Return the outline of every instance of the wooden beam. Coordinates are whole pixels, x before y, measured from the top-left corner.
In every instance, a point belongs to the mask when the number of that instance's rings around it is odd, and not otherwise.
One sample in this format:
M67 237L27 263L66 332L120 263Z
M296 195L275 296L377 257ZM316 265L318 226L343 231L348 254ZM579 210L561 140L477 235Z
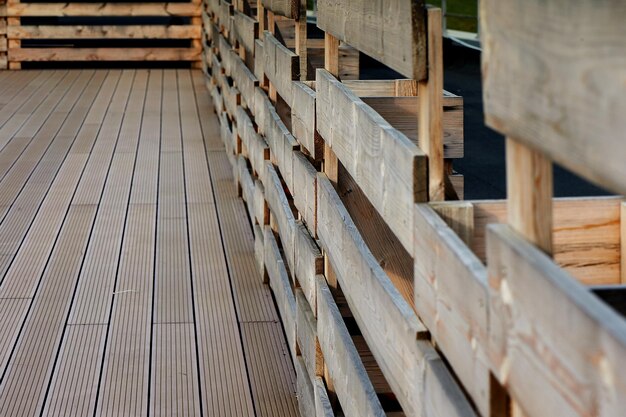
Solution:
M10 39L97 39L101 38L110 39L201 39L201 29L199 25L93 25L86 26L84 25L76 26L27 25L9 26L7 36Z
M481 35L484 48L482 56L485 116L488 125L501 133L544 153L550 159L586 178L619 194L626 195L626 165L622 162L626 151L626 143L620 133L626 131L626 119L617 115L626 113L626 96L624 92L623 73L616 69L624 67L622 57L626 55L626 42L621 24L626 20L626 5L619 0L606 0L601 3L580 1L573 3L563 0L547 2L542 0L481 0ZM567 4L567 24L554 25L553 17ZM573 48L569 54L558 53L565 47ZM544 33L547 26L554 26L554 30ZM513 18L524 14L524 19Z
M428 155L428 196L431 201L440 201L445 199L445 180L443 138L443 106L442 102L443 86L443 57L442 22L441 9L430 8L427 13L428 47L428 69L427 78L419 81L418 85L419 107L418 121L419 130L418 139L420 148Z
M51 17L74 16L176 16L201 17L201 4L198 0L193 2L177 3L58 3L9 3L7 6L7 16L14 17Z
M392 68L407 77L418 80L427 79L427 57L425 10L424 0L402 0L398 1L382 0L356 0L340 2L331 0L317 0L317 7L318 14L317 23L322 30Z
M201 48L56 48L32 48L10 47L8 52L10 61L28 62L55 61L199 61L201 58Z

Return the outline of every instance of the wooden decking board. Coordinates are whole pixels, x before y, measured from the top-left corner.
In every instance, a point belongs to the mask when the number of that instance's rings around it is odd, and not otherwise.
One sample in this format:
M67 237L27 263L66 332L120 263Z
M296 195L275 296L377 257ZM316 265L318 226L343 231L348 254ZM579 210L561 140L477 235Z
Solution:
M237 197L233 179L232 168L224 151L208 151L208 158L221 228L221 233L232 283L239 322L277 321L278 317L270 289L257 278L259 273L256 264L254 252L254 240L250 224L245 220L247 216L243 201Z
M30 118L32 114L38 107L51 100L58 99L58 96L64 94L60 91L66 90L69 86L68 80L72 80L76 77L76 73L72 73L65 71L54 75L44 84L37 89L27 102L17 109L19 110L12 114L7 114L7 120L0 129L0 149L4 147L8 142L22 127L26 123L30 120L35 122L42 122L42 121ZM2 118L0 114L0 122L2 122Z
M65 217L76 186L80 178L84 166L87 160L87 155L70 155L64 164L51 187L49 194L42 204L10 267L0 285L0 298L32 298L50 255L53 249L60 229ZM1 227L0 231L5 231Z
M113 300L109 329L109 341L106 347L101 378L100 398L96 410L96 416L123 415L147 415L148 403L153 291L157 204L157 181L159 169L160 119L162 71L152 69L147 75L147 89L143 106L143 114L134 173L118 274Z
M48 396L44 408L43 415L53 417L61 417L70 414L77 416L92 416L97 393L97 386L88 382L99 379L102 348L105 342L106 330L106 325L84 325L76 326L70 325L66 329L57 362L53 378L50 384Z
M0 207L0 266L10 267L0 289L0 415L219 415L230 416L297 415L294 371L269 288L257 279L252 235L244 207L233 186L232 171L219 139L219 129L200 71L179 70L71 71L54 88L64 93L52 100L53 88L44 96L45 105L28 107L19 128L24 136L12 136L0 156L13 164L8 173L19 167L12 163L23 159L21 176L12 177L19 192ZM0 72L0 92L5 77L35 85L42 72L33 71L29 77L10 77ZM30 148L32 135L50 136L46 148ZM56 72L44 72L50 79Z
M195 337L194 326L190 323L177 323L175 324L154 324L153 339L150 409L150 416L197 416L201 415L200 407L197 365L196 360Z
M195 308L200 366L200 375L203 392L203 405L204 415L235 416L253 416L254 412L239 330L220 235L215 206L211 204L188 204L191 259L193 275Z
M109 329L109 336L102 370L100 394L95 416L126 415L146 415L148 408L147 401L148 397L150 358L150 340L154 263L156 205L146 204L130 205L128 213L121 258Z
M21 89L30 84L38 76L44 75L39 72L29 71L21 71L17 72L8 72L12 76L3 83L2 89L0 92L0 110L9 105L10 106L12 101L17 95L22 93Z
M17 416L38 414L44 405L46 392L72 298L74 287L97 207L84 205L70 208L60 236L22 329L21 333L7 366L4 370L0 391L0 415Z
M253 391L254 400L256 405L257 416L299 416L299 411L297 406L295 373L293 367L290 354L284 340L282 327L280 323L263 322L265 323L242 323L242 333L245 345L249 350L249 359L250 375Z

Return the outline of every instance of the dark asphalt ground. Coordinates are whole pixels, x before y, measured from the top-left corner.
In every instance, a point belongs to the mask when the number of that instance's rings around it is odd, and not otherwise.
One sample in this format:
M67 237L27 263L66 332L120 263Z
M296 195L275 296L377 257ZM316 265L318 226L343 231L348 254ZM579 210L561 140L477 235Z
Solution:
M483 114L480 66L480 52L454 44L446 39L444 45L444 85L445 89L464 98L464 114L465 158L454 161L454 169L465 176L465 199L502 199L506 197L505 158L503 136L485 126ZM565 170L555 165L554 176L554 194L558 197L589 196L607 195L607 192L585 181ZM361 79L384 79L403 78L398 74L363 55L361 55Z

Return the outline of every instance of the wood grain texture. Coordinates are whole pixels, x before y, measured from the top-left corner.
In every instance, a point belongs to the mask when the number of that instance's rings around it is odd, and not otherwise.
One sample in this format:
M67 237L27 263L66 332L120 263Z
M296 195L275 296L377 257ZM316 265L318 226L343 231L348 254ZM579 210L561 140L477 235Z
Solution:
M201 14L201 7L200 2L195 2L173 3L58 3L10 3L7 7L7 16L17 17L53 16L57 17L66 16L169 16L173 15L199 17Z
M436 354L428 342L424 343L418 339L425 338L426 329L408 304L398 292L376 261L362 239L330 182L324 175L320 174L318 178L318 230L320 239L358 325L382 371L407 415L421 415L423 404L421 400L423 394L428 388L423 385L424 360ZM451 395L458 395L460 388L453 384L447 387ZM458 406L461 414L467 412L468 405ZM319 291L318 294L318 321L320 316L319 309Z
M487 270L482 263L447 224L443 221L429 204L416 204L415 209L415 305L416 310L463 385L470 395L482 415L490 415L489 380L489 370L487 358L488 308Z
M238 11L234 11L234 30L237 41L243 46L247 54L254 57L255 51L255 39L257 39L259 35L259 26L256 20Z
M254 100L255 94L255 89L259 84L259 82L252 72L248 68L242 59L240 58L235 50L230 50L231 75L238 89L241 93L241 101L244 106L254 112L255 106Z
M306 297L312 308L316 307L315 292L315 277L323 272L324 267L322 255L320 250L315 242L311 237L305 225L298 221L294 231L294 269L293 271L294 285L301 287Z
M508 136L513 137L546 154L554 161L598 184L621 194L626 193L626 169L621 161L625 152L622 133L626 128L626 121L620 116L626 107L623 67L626 63L626 43L619 28L626 17L626 5L617 0L606 0L594 3L579 1L568 3L567 13L558 12L565 2L554 2L509 0L505 1L490 0L481 2L481 32L484 48L483 59L485 118L489 126ZM548 26L555 28L546 35L544 28ZM511 18L523 13L524 19Z
M297 19L299 16L299 0L262 0L263 7L268 11L270 11L280 16L283 16L292 19Z
M304 154L298 151L294 151L292 164L293 168L293 187L291 191L294 199L294 204L309 232L313 237L317 237L317 171Z
M21 48L9 48L9 56L11 61L29 62L46 61L167 61L171 60L182 61L200 61L201 48L59 48L55 47L51 48Z
M329 0L320 0L317 4L318 17L317 24L321 29L383 63L407 77L419 80L426 79L428 60L427 61L425 6L422 0L415 1L409 0L358 0L347 2L340 2Z
M580 281L588 285L615 284L620 283L620 248L622 247L620 237L620 199L612 197L606 198L554 198L553 255L557 263ZM482 261L486 263L486 231L488 223L506 223L507 215L506 201L501 200L496 201L478 201L472 202L474 214L474 233L471 240L470 247Z
M405 135L418 145L419 117L419 97L363 97L362 100L394 127ZM463 98L456 96L443 96L443 157L449 159L464 157L464 123Z
M524 414L532 417L548 415L585 415L616 416L621 414L625 406L625 376L619 372L626 356L626 325L625 321L558 266L547 256L506 225L491 225L488 230L488 251L490 306L490 358L492 369L501 383L507 387ZM576 331L572 332L568 323L575 323Z
M376 416L381 417L386 416L359 356L324 278L320 276L317 280L318 317L318 332L321 349L323 353L328 372L332 381L340 403L346 416Z
M317 320L312 309L303 292L300 288L296 288L295 292L296 304L296 335L299 352L304 361L305 367L312 383L317 376L323 376L324 360L319 344L317 332ZM314 282L314 286L318 285Z
M316 160L320 160L323 156L323 140L318 134L316 128L316 115L315 108L316 92L303 83L299 82L294 82L292 86L292 101L290 104L291 110L292 132L294 136L310 156Z
M412 253L412 205L418 201L425 201L427 191L426 158L423 152L404 135L395 129L377 113L325 70L318 70L316 81L317 98L316 102L317 120L317 129L342 164L359 185L372 204L397 236L409 253Z
M263 33L263 65L265 74L268 78L280 96L288 103L292 103L292 85L294 80L299 80L300 76L299 56L284 46L274 35L267 31Z
M200 39L201 27L192 25L173 25L169 26L155 25L126 25L122 26L110 25L68 26L36 25L10 26L7 35L8 39L97 39L101 38L110 39Z

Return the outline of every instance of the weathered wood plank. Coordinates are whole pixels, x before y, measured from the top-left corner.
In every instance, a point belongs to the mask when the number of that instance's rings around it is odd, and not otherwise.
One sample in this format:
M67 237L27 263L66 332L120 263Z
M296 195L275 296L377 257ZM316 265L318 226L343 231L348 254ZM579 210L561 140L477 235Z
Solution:
M384 412L359 356L323 276L319 276L317 280L318 320L318 332L320 346L326 363L326 367L346 417L355 416L376 416L381 417L386 416Z
M52 48L9 48L9 59L14 62L53 61L168 61L172 60L181 61L196 61L201 59L201 49L192 47L190 48L59 48L56 47Z
M319 344L317 333L317 321L309 303L306 298L301 288L296 288L295 294L296 302L296 335L299 351L303 360L309 376L312 382L319 376L323 376L324 360ZM314 286L317 285L314 281Z
M334 417L333 409L324 382L321 377L316 377L314 381L314 391L316 408L316 412L315 417Z
M199 17L201 14L201 5L199 1L192 2L170 3L53 3L26 3L12 2L7 5L7 16L18 17L52 16L56 17L69 16L186 16Z
M263 7L267 10L272 12L278 15L286 17L292 19L297 19L299 16L299 0L262 0Z
M315 416L315 405L314 388L303 359L301 356L297 356L295 363L295 367L297 379L298 404L301 417L302 416Z
M618 370L623 367L626 354L626 323L618 314L603 303L551 260L548 256L532 245L506 225L493 225L488 228L488 257L490 301L490 322L489 347L492 370L501 383L506 386L519 407L528 416L562 415L583 416L589 415L620 416L626 406L626 376ZM575 323L576 331L572 333L570 323Z
M241 101L246 107L252 111L254 111L255 107L254 101L255 95L255 90L259 83L257 79L234 50L230 50L230 67L231 75L238 89L241 93Z
M361 99L394 127L405 135L418 145L418 131L419 127L418 116L418 97L365 97ZM464 122L463 101L462 97L443 96L443 158L464 158Z
M392 358L419 358L416 341L426 330L410 307L401 296L380 267L365 244L331 184L321 173L318 177L318 231L320 239L359 326L380 365L406 410L412 409L404 400L408 393L421 385L417 360L409 360L403 366ZM318 305L318 320L320 314Z
M299 59L297 55L283 45L268 31L264 32L263 51L263 65L265 74L273 85L280 96L288 103L292 103L292 86L294 80L299 80L300 76L300 72Z
M320 160L323 156L323 140L316 131L316 115L315 108L316 92L301 82L292 82L292 89L291 115L292 129L292 133L309 155L316 160Z
M317 171L315 168L302 153L298 151L294 151L292 164L293 168L293 185L292 192L294 200L294 204L306 226L313 237L317 237L317 200L316 196L317 190Z
M318 274L322 274L324 266L321 252L315 242L311 237L305 225L298 221L294 230L294 242L293 246L294 252L293 256L294 260L294 268L293 272L294 278L294 285L301 287L306 297L312 308L316 307L315 292L315 278Z
M264 179L265 169L265 161L270 159L270 149L265 141L255 130L250 118L246 112L242 107L238 107L237 112L237 125L238 133L243 143L248 155L248 158L254 171L255 171L259 178Z
M553 208L554 213L553 240L553 256L559 265L582 282L589 285L612 284L620 283L621 240L620 235L620 198L608 197L610 198L574 198L554 199ZM486 262L486 229L488 224L497 223L506 223L507 215L506 201L478 201L472 202L474 213L474 231L471 241L470 247L482 261Z
M427 189L426 158L423 152L404 135L395 129L377 113L325 70L317 70L316 90L317 129L345 168L360 186L364 193L410 254L413 250L412 223L412 207L415 202L427 200Z
M238 11L234 11L234 24L233 29L237 40L244 48L247 54L251 56L255 55L255 41L259 36L258 22L254 19Z
M9 26L7 36L10 39L98 39L102 38L107 39L201 39L201 30L200 26L192 25L172 25L168 26L162 25L90 25L70 26L62 25L58 26L46 25L23 25L19 26Z
M292 358L295 362L296 356L296 302L290 279L281 253L273 232L269 226L265 226L264 230L265 250L264 262L269 278L269 284L273 291L284 328Z
M489 371L486 353L488 326L488 310L487 271L481 262L451 229L428 204L416 204L415 209L415 289L415 308L437 344L472 398L481 415L489 415Z
M622 163L625 150L623 139L618 133L626 131L626 119L620 116L626 109L623 80L626 61L626 42L621 29L626 18L626 5L618 0L606 0L599 2L556 2L508 0L488 0L481 3L481 34L483 38L483 72L486 122L491 127L547 154L550 159L583 176L620 194L626 193L626 166ZM559 16L566 24L555 24L553 16ZM547 34L544 29L549 26L555 28ZM567 4L567 13L558 12ZM524 19L512 18L523 13Z
M418 80L426 79L427 74L427 58L425 8L423 0L355 0L348 2L340 2L329 0L319 0L317 4L318 17L317 22L319 28L385 64L407 77Z

